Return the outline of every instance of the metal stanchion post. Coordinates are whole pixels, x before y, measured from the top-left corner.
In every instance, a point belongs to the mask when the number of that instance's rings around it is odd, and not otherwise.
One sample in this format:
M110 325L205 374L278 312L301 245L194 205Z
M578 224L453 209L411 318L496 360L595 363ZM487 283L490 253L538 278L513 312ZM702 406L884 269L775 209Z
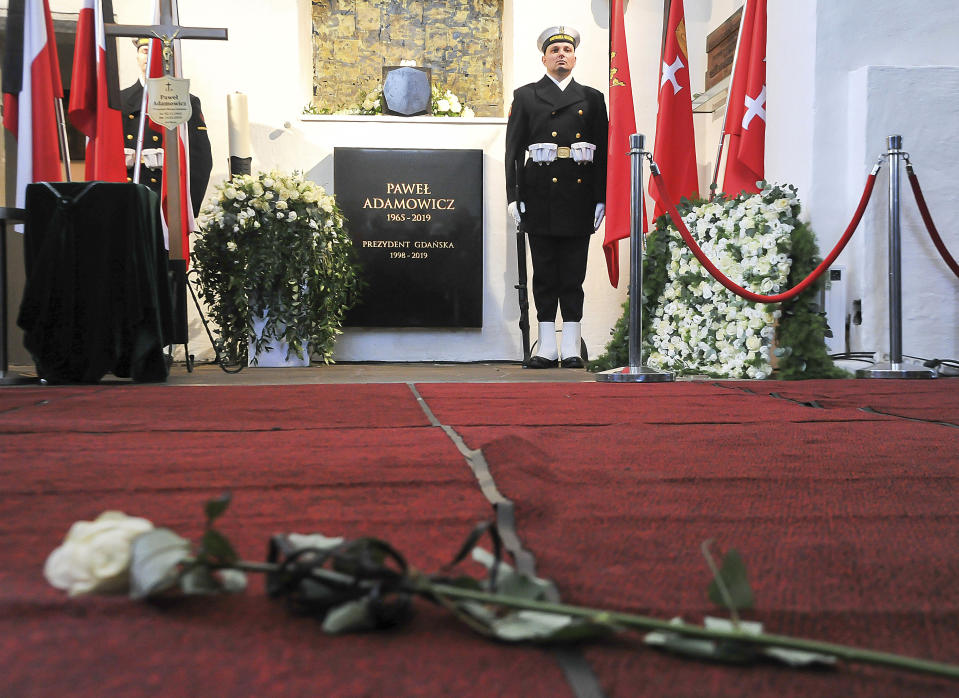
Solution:
M889 212L888 253L890 346L889 361L877 364L870 368L857 370L856 374L858 378L928 379L938 377L937 372L918 364L903 361L902 348L901 248L900 209L900 166L903 153L901 135L891 135L887 137L889 169Z
M630 263L628 350L629 365L597 373L596 380L602 382L668 382L673 380L674 374L644 366L642 362L642 299L643 277L643 253L644 243L642 225L644 218L644 197L642 183L642 158L649 155L644 150L645 137L640 134L633 134L629 137L631 173L630 244L631 248Z

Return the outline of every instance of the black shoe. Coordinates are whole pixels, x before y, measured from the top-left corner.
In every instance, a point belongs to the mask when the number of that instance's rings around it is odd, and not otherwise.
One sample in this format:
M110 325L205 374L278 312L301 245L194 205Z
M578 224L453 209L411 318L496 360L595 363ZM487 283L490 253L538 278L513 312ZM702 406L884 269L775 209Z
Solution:
M540 369L556 368L558 365L558 359L550 359L540 356L532 356L525 364L525 368Z
M562 359L561 364L562 368L582 369L585 368L585 363L581 357L577 356L570 356Z

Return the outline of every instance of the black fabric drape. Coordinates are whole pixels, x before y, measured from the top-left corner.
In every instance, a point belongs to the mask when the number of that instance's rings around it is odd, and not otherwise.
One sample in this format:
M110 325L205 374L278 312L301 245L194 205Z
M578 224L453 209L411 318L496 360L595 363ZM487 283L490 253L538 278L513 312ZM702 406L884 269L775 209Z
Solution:
M52 382L97 382L107 373L140 381L164 381L168 371L163 349L172 335L172 303L157 195L144 186L135 184L78 182L29 184L26 193L27 224L24 238L26 283L17 323L25 331L24 344L34 360L39 376Z

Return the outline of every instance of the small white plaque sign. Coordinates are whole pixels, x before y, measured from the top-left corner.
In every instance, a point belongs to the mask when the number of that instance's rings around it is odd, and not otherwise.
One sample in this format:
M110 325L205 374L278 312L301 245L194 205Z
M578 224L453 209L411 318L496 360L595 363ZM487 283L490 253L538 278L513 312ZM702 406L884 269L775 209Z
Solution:
M190 79L163 76L165 77L147 79L148 99L148 115L154 122L168 129L172 129L188 121L192 113L192 108L189 93Z

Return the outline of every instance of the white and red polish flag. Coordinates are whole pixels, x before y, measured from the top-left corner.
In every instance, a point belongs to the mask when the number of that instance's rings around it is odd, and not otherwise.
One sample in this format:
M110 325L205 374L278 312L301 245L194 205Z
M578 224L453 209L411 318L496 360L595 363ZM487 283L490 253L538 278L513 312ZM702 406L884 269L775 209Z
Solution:
M105 19L113 21L112 0L84 0L78 18L69 107L69 119L87 137L85 179L118 182L127 182L121 114L119 106L119 87L117 75L115 50L108 51L104 28ZM116 45L111 38L111 49Z
M55 98L63 96L62 85L48 0L11 0L8 7L7 44L3 70L3 124L17 139L17 170L16 207L24 207L26 185L32 182L63 180L63 173L59 145Z
M734 196L742 192L755 193L759 191L756 182L764 179L764 161L766 118L766 54L767 0L747 0L743 16L738 53L728 100L725 131L729 136L725 172L722 191Z
M654 159L659 167L671 195L678 199L670 203L678 204L681 197L695 198L699 196L692 108L692 99L683 0L673 0L670 4L662 56L654 152ZM650 187L650 194L655 200L654 219L666 212L667 203L662 199L657 187Z

